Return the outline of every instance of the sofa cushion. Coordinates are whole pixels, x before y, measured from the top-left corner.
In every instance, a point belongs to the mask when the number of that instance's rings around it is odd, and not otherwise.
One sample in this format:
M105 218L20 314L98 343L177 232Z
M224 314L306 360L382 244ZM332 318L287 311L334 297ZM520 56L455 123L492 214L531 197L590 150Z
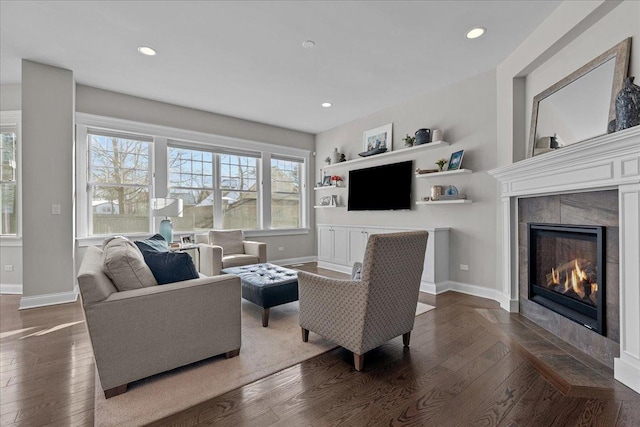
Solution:
M209 233L209 244L220 246L223 248L223 256L234 254L244 254L243 234L242 230L211 230Z
M105 273L111 280L115 286L119 291L124 291L157 285L157 282L152 272L145 262L141 252L134 243L123 237L116 237L108 241L103 250L103 268Z
M223 257L222 262L222 267L227 268L240 266L253 264L257 264L260 262L257 256L241 254L236 254L232 255Z
M161 252L169 252L169 246L167 242L163 236L159 234L155 234L155 235L145 240L137 241L133 241L136 245L142 252L146 251Z
M142 253L145 261L151 270L156 280L159 285L200 278L192 259L188 253L180 252L165 252L143 251Z

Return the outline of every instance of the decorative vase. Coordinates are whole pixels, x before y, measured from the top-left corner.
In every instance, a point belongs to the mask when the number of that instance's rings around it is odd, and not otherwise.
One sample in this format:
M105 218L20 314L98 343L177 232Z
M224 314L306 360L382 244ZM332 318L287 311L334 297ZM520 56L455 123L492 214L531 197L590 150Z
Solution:
M337 149L338 148L334 148L334 150L331 154L331 163L334 164L338 163L340 158L340 154Z
M430 142L431 133L431 129L423 128L416 131L415 136L415 145L421 145Z
M616 97L615 105L616 111L616 131L620 131L635 126L640 125L640 86L633 84L634 77L629 77L625 79L624 85Z

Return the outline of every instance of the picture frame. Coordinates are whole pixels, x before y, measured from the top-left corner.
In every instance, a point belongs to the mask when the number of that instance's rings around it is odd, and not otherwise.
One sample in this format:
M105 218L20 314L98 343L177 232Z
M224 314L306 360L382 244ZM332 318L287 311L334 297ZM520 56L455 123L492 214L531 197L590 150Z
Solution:
M365 131L363 135L363 148L365 152L385 148L387 152L392 151L393 142L392 127L392 123L373 129Z
M330 186L331 184L331 175L326 175L325 177L324 175L322 182L322 186Z
M192 245L193 243L192 239L190 235L185 235L187 236L181 236L181 243L183 246L186 245Z
M452 153L449 161L447 170L457 170L461 168L462 159L463 159L464 150L459 150L459 151Z

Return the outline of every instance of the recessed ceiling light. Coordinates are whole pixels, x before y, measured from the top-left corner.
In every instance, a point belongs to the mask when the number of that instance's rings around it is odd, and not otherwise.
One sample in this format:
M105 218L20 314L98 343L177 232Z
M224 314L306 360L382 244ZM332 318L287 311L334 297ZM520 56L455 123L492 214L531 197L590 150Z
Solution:
M139 46L137 50L142 54L148 56L152 56L156 55L156 51L152 48L147 46Z
M474 28L468 31L466 35L467 39L474 39L479 37L485 34L486 30L485 28L479 27L478 28Z
M323 107L328 108L332 106L332 103L328 102L324 102L320 105Z
M311 40L307 40L302 43L303 48L307 49L311 49L315 47L315 42Z

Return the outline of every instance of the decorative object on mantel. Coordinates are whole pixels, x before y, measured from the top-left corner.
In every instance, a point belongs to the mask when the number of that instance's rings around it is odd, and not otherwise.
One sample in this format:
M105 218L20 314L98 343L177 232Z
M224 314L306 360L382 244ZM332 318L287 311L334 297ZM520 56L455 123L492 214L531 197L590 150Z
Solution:
M403 139L404 142L406 147L411 147L415 145L416 139L416 138L407 134L406 135Z
M447 160L443 158L442 158L438 160L434 163L438 166L438 170L439 172L443 171L444 166L447 162Z
M344 162L346 161L346 157L344 153L341 153L340 155L339 162Z
M332 181L334 186L339 187L341 186L342 179L340 176L336 175L332 176L331 177L331 183Z
M615 131L620 131L635 126L640 125L640 86L633 84L634 77L629 77L625 79L624 86L617 95L615 104L616 116L616 122Z
M460 168L461 166L462 161L464 152L464 150L459 150L459 151L452 153L447 170L456 170Z
M433 129L431 133L431 141L434 142L442 141L443 139L443 131L439 129Z
M431 142L431 130L426 128L423 128L416 131L415 134L416 145L420 145Z
M423 174L434 173L440 171L437 169L422 169L416 168L416 174Z
M612 132L618 128L616 117L616 96L623 87L629 65L631 38L627 38L574 72L540 93L533 98L531 124L527 157L547 152L550 148L538 147L539 140L557 134L557 141L565 146L584 141ZM544 140L539 143L545 146L548 141ZM562 127L557 126L562 122Z
M359 153L357 154L362 157L366 157L374 155L383 153L387 151L387 149L385 148L377 148L379 149L375 149Z
M326 161L327 165L330 165L331 163L331 156L330 158L329 156L325 158L325 163Z
M384 151L392 151L393 147L392 146L393 141L392 134L392 123L373 129L364 132L363 137L363 148L365 152L370 152L374 150L384 149Z

